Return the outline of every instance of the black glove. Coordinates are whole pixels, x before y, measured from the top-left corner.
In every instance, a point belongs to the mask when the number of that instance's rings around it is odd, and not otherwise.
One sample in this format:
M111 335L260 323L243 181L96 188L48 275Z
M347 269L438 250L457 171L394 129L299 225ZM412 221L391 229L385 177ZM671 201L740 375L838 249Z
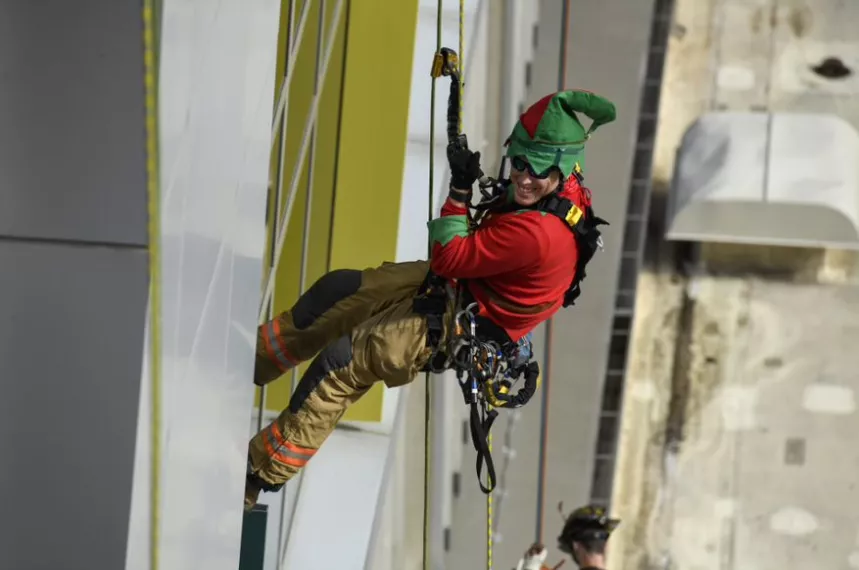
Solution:
M524 406L533 396L537 387L537 381L539 377L539 365L533 361L524 366L521 373L524 372L524 384L515 395L510 394L511 382L507 380L496 382L488 382L485 386L485 395L489 403L494 407L518 408Z
M480 167L480 152L473 152L459 142L455 142L448 145L447 150L448 161L451 170L450 195L453 199L460 201L470 201L473 184L484 175Z
M532 398L536 391L538 379L540 374L539 366L537 362L531 361L526 365L524 372L524 384L514 398L515 407L520 407L526 404Z

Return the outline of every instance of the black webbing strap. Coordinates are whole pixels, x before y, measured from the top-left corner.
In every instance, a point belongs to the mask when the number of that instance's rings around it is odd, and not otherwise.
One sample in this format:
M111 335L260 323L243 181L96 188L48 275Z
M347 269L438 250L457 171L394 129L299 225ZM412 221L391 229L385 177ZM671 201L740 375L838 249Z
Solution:
M427 346L433 349L434 356L438 349L444 328L443 319L447 305L447 298L444 287L444 280L430 271L420 286L418 294L413 300L413 309L415 313L425 316L427 324Z
M486 413L486 417L482 419L477 402L471 402L470 423L472 442L476 452L476 471L479 485L482 491L486 494L490 494L494 489L496 485L496 475L494 463L488 445L487 439L493 423L498 414L496 410L492 409ZM482 478L483 465L485 462L488 482L488 487L483 484Z
M427 346L434 350L429 362L424 366L424 371L439 372L443 370L447 356L439 347L444 328L443 320L448 301L444 286L444 280L430 272L425 279L413 301L413 310L418 314L425 316L427 324ZM480 403L473 399L470 403L470 427L472 442L476 452L476 469L479 486L485 494L490 494L496 485L496 473L488 442L488 436L498 412L493 409L487 410L484 403L482 407L485 414L481 414ZM505 331L487 319L479 319L480 333L476 336L495 338L501 344L506 346L512 343ZM485 463L488 485L483 485L482 476ZM471 300L470 294L466 291L464 300ZM461 296L464 292L460 289L457 294Z

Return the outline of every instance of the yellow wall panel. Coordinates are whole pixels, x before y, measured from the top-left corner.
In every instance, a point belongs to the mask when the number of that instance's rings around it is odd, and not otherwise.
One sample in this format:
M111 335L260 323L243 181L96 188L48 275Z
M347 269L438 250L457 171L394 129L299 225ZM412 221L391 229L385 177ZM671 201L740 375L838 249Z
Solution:
M293 184L293 176L297 163L303 133L313 97L313 81L315 69L317 20L320 2L311 2L307 21L298 50L290 84L288 104L285 112L286 124L286 152L282 165L282 182L279 193L279 218L283 219L286 214L290 188ZM275 315L287 309L296 301L300 291L299 282L301 268L302 240L306 222L304 218L307 190L307 155L298 170L296 189L275 279L273 308ZM266 409L278 412L287 405L292 391L292 374L267 386ZM294 26L298 25L303 2L296 1Z
M305 282L305 289L328 270L344 267L359 269L395 259L402 177L405 160L411 71L417 19L417 0L390 3L383 0L347 1L340 20L319 103L313 163L310 216L306 216L309 151L298 173L298 184L274 285L274 313L289 309L299 295L303 235L307 224L309 234ZM312 2L291 79L286 117L286 155L277 207L272 192L268 220L267 258L274 241L274 215L279 207L282 218L313 97L320 2ZM381 419L383 391L379 385L346 413L345 420L377 421ZM293 388L292 374L269 385L266 390L266 410L279 411L287 406ZM277 67L278 79L286 75L287 30L289 15L289 0L283 0ZM280 153L279 141L272 150L271 181L276 186ZM333 19L333 2L325 2L325 35ZM382 12L394 22L380 35L378 15ZM294 27L298 24L304 2L296 0ZM310 363L298 367L298 378ZM372 180L370 185L361 184L362 179Z
M313 177L313 200L310 215L310 235L307 265L307 287L329 270L329 262L331 239L331 232L337 161L337 151L340 134L340 109L343 81L347 18L344 6L335 36L333 49L321 95L317 122ZM327 34L333 20L333 2L326 2L326 10L325 33ZM325 44L330 40L326 36Z
M305 226L308 230L308 246L306 262L305 289L328 270L337 145L339 133L340 107L346 24L345 14L341 13L340 22L335 35L332 53L322 87L317 115L314 144L308 147L302 167L275 282L274 297L274 309L276 313L290 308L300 293L301 264ZM312 103L316 70L316 50L320 2L312 2L299 49L290 89L287 131L287 148L280 202L281 216L285 214L289 189ZM268 385L266 399L266 410L279 411L287 405L293 387L293 374ZM323 33L327 34L333 19L333 10L329 1L326 5ZM313 163L310 216L306 218L310 158ZM298 1L295 11L296 26L301 13L302 3ZM299 367L295 380L299 379L309 362ZM330 38L324 37L323 50Z
M346 67L344 77L340 141L331 248L331 269L344 268L360 269L395 260L402 179L405 162L413 52L416 34L418 0L362 0L350 3ZM382 413L383 386L379 384L348 410L343 420L356 421L380 421ZM389 23L380 30L380 13Z

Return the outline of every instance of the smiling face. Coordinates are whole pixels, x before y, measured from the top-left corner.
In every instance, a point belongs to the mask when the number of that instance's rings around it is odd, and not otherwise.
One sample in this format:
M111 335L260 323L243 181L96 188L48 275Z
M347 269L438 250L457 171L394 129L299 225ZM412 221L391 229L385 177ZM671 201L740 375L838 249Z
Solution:
M511 161L510 178L515 187L514 192L514 201L521 206L532 206L557 189L560 182L560 172L553 167L546 175L536 176L522 158Z

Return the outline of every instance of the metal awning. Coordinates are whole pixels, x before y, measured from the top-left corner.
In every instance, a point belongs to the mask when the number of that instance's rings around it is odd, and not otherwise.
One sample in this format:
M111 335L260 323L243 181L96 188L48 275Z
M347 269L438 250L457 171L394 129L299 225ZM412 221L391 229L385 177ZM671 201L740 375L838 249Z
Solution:
M679 148L668 206L666 239L677 240L859 249L859 133L847 122L833 115L818 114L719 112L701 116L686 132Z

